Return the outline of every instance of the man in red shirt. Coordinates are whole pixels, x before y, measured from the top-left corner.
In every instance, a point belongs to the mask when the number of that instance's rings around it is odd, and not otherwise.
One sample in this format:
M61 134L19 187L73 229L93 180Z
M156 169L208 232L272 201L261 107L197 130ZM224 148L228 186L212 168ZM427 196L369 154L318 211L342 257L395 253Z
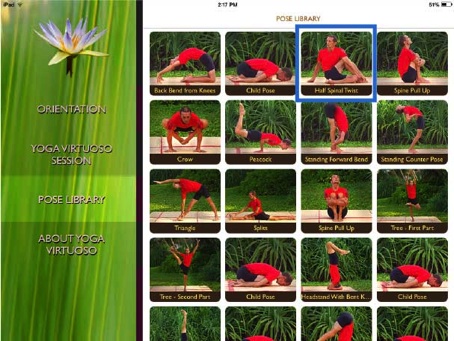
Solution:
M426 340L420 337L416 336L400 336L402 337L395 338L394 341L426 341Z
M263 153L263 149L265 144L272 146L279 146L283 151L291 147L291 142L289 139L285 139L281 140L277 135L270 133L265 133L255 130L249 130L243 129L243 118L245 114L245 110L242 102L239 105L239 118L237 124L235 128L235 134L246 139L251 142L260 142L260 150L256 151L256 153Z
M324 341L332 338L338 335L338 341L350 341L352 340L354 328L353 317L350 313L346 312L342 312L339 316L334 324L331 329L331 330L322 335L317 341Z
M332 175L331 180L331 187L324 190L324 197L328 206L327 211L329 217L335 221L342 221L346 216L348 211L347 207L348 203L348 192L346 188L340 187L340 177L337 175Z
M180 179L169 179L162 181L154 181L155 183L160 184L172 183L173 187L176 189L180 189L182 201L181 202L181 214L176 220L180 221L191 211L193 207L203 195L213 211L215 216L214 219L215 221L219 219L216 206L213 201L207 188L202 184L198 182L185 179ZM186 197L189 192L195 192L195 193L186 210L185 208Z
M237 67L237 76L229 77L230 80L234 82L254 83L261 82L271 82L274 75L276 75L276 78L281 81L288 81L292 79L293 73L291 69L286 67L282 68L270 61L266 59L250 59L240 63Z
M432 274L428 271L420 266L414 265L403 265L393 269L390 274L390 281L381 283L383 287L392 288L413 288L422 287L426 281L431 287L440 287L443 282L442 277L438 274Z
M243 340L241 341L275 341L271 338L266 336L251 336L249 337L243 338Z
M329 290L342 290L343 288L341 284L340 285L341 278L338 266L339 259L337 253L343 255L347 255L351 251L343 250L338 247L330 241L326 243L326 249L328 254L330 266L329 267L329 271L331 280L327 288Z
M238 212L229 214L228 217L231 220L266 220L270 221L287 220L293 220L296 218L293 216L272 216L267 214L263 211L261 201L257 198L255 190L248 193L250 199L249 203L242 209ZM239 216L239 215L250 208L254 212L243 216Z
M317 61L312 77L307 81L310 83L314 82L320 70L323 71L326 79L326 83L330 84L351 83L367 83L367 79L358 68L356 64L349 59L345 51L341 48L337 47L337 36L331 35L326 38L326 48L320 50L318 54ZM348 70L352 75L346 75L342 74L344 68Z
M186 291L187 284L188 274L192 260L199 246L200 240L197 240L197 242L192 252L191 253L189 247L186 247L185 252L186 253L182 253L178 252L178 251L174 245L170 247L170 250L169 250L177 261L178 264L183 273L184 291Z
M164 152L174 152L178 151L173 148L173 138L179 141L182 145L186 145L194 136L197 136L197 144L195 152L204 152L201 148L201 144L203 136L203 130L208 127L208 121L205 119L201 119L186 106L183 106L179 112L174 113L170 119L163 119L162 125L167 132L166 136L169 149ZM179 134L179 132L188 132L189 134L186 138L182 138Z
M283 286L288 286L292 283L293 279L291 275L286 272L282 273L271 265L264 263L252 263L241 266L238 270L237 273L237 279L234 283L233 286L250 287L260 287L270 285L275 280L278 285Z
M416 119L417 128L417 132L408 150L408 152L413 154L418 153L414 147L421 137L425 126L425 121L422 112L417 108L412 106L408 106L398 105L396 108L396 114L403 114L406 123L409 123L412 119Z
M165 68L157 73L157 82L161 84L163 80L162 75L173 70L179 66L184 65L190 60L199 60L203 64L205 68L208 73L206 76L194 76L190 75L183 78L181 82L194 82L213 83L216 81L215 66L214 62L211 56L204 51L197 48L193 47L184 50L177 56L171 60L169 65Z
M348 131L348 119L346 114L339 105L332 103L327 103L324 108L324 111L329 123L330 129L330 135L331 147L330 151L340 153L343 151L338 146L343 142ZM336 137L336 129L338 133L337 140Z
M417 199L416 176L414 179L410 180L408 176L406 178L406 183L407 201L406 205L409 207L411 219L413 223L414 222L413 209L413 207L419 210L421 209L421 207Z
M411 39L407 35L403 35L399 37L399 45L402 49L398 58L398 71L401 78L405 83L429 83L429 81L421 76L421 67L425 64L425 60L421 59L419 55L411 50L410 46L412 43Z

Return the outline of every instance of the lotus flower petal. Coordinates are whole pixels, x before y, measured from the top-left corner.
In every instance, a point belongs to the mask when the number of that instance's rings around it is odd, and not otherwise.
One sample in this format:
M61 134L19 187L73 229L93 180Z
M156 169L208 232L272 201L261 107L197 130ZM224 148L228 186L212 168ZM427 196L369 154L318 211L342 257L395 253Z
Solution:
M61 51L58 51L51 60L50 60L48 65L53 65L58 63L70 56L70 55L71 54L67 53Z
M61 32L58 28L53 22L49 21L48 27L49 27L50 32L52 32L53 36L58 40L63 38L63 36Z
M64 36L64 38L65 52L72 53L73 49L73 43L71 37L67 31Z
M72 34L72 28L71 23L68 17L66 21L65 33L69 33L70 37Z
M96 27L90 31L83 36L80 42L80 44L82 47L82 48L86 47L87 42L95 35L97 29Z
M61 46L60 42L55 39L52 34L50 34L46 28L41 24L40 25L42 30L45 35L46 36L41 35L40 33L35 30L35 31L39 36L50 44L59 49L61 48Z
M85 45L85 47L87 47L91 45L101 38L106 32L108 30L104 30L98 34L94 35Z
M79 53L79 54L84 55L89 55L99 57L103 57L108 56L108 54L99 52L98 51L84 50Z
M73 36L73 37L77 36L81 36L83 35L82 30L83 19L81 19L78 23L74 31Z

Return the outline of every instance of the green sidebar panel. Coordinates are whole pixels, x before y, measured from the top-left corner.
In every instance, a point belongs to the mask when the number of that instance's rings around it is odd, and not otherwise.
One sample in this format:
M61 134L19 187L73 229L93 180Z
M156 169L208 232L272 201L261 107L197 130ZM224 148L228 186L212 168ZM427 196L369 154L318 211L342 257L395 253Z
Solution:
M14 7L2 5L1 14L1 202L1 340L136 340L136 73L136 2L130 1L14 1Z

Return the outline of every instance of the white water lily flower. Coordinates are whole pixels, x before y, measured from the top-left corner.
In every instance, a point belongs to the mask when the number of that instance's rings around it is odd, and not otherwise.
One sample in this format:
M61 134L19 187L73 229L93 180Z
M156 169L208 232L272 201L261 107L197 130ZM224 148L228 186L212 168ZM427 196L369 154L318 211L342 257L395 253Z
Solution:
M41 34L35 30L35 31L40 37L59 50L51 60L48 65L56 64L66 59L67 59L67 73L72 74L72 59L79 55L89 55L99 57L109 56L108 54L95 51L87 50L86 49L98 40L105 34L106 29L96 35L97 27L87 32L87 19L81 19L73 31L70 20L67 18L64 35L52 21L47 24L39 24L44 34L44 35Z

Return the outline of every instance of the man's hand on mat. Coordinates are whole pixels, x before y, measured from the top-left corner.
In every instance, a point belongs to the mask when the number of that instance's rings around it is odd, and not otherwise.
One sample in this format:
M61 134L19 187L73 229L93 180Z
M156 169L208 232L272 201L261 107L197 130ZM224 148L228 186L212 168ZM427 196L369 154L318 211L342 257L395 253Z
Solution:
M312 83L316 80L314 79L316 78L312 77L306 82L311 83Z

